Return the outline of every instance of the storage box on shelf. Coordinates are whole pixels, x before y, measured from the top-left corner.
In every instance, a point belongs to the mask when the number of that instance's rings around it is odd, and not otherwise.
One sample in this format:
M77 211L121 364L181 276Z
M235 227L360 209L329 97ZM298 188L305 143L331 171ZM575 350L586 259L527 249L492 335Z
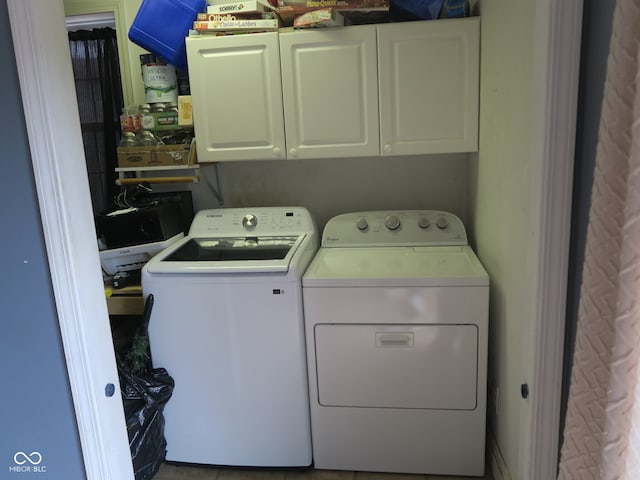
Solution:
M345 24L344 17L339 10L328 8L323 8L325 9L313 10L298 16L294 20L293 26L297 29L314 28L323 28L339 26L344 26Z
M118 147L118 167L155 167L178 166L189 166L195 163L195 149L188 145L160 145L156 146L146 146Z
M299 28L307 22L300 17L323 15L323 11L330 10L333 18L333 26L339 25L365 24L389 22L390 0L281 0L278 12L284 26L292 26ZM322 23L321 26L329 26Z
M142 177L147 183L190 183L199 181L198 171L200 167L197 163L195 141L188 145L171 145L128 147L118 147L118 167L116 171L118 175L117 184L121 185L139 182ZM174 173L185 170L190 171L192 175L173 175ZM149 176L149 174L168 171L170 175L154 176Z
M194 161L195 150L191 145L193 141L193 126L181 126L181 122L185 116L184 97L181 97L182 110L178 103L172 104L159 103L147 104L125 107L120 117L122 136L117 152L118 167L134 167L191 165Z

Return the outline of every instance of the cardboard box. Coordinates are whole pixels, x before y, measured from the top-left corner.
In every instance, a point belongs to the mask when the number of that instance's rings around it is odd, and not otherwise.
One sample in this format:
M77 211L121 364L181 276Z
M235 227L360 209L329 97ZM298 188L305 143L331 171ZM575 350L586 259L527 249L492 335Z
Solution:
M138 147L118 147L117 152L118 166L123 168L140 167L165 166L188 166L196 163L195 158L195 147L192 149L190 145L163 145L148 147L144 146Z
M338 12L340 11L330 8L310 11L295 18L293 25L294 29L315 28L338 26L344 25L344 17Z
M141 123L142 129L154 131L172 130L176 130L179 128L178 115L178 111L170 111L168 112L152 112L143 114Z
M236 31L253 31L276 30L280 27L279 19L244 19L213 21L195 21L194 24L193 29L198 32L213 32Z
M207 14L221 14L242 13L265 12L273 11L273 8L269 2L265 0L246 0L241 2L231 2L215 5L209 5L207 8ZM210 20L207 18L202 18L202 20Z
M339 10L343 10L388 11L390 6L390 0L282 0L281 7L292 7L295 9L316 9L333 8Z
M192 106L192 101L190 95L182 95L178 97L178 123L179 127L193 127Z

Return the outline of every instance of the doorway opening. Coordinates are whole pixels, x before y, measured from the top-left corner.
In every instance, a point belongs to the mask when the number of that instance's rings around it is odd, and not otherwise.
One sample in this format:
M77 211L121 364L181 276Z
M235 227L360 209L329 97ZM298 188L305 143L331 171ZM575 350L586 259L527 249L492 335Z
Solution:
M98 214L112 205L118 190L116 183L117 149L121 134L119 118L124 105L115 26L115 17L113 13L68 16L66 21L76 94L79 112L92 205L94 214Z

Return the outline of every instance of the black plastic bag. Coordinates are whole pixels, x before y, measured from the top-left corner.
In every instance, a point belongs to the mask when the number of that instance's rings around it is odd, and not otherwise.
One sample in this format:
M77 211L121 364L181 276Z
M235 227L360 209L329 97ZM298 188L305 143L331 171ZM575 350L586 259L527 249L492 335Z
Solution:
M153 304L153 296L148 294L141 324L125 357L116 355L120 384L133 467L136 480L149 480L157 473L166 455L166 441L164 435L165 420L162 412L174 390L174 380L164 368L152 368L151 357L148 338L148 325Z
M136 375L127 370L122 361L118 361L118 365L126 423L135 476L136 480L149 480L156 474L165 457L166 451L166 441L164 435L165 420L162 412L173 391L174 385L173 379L164 368L152 369L144 375Z

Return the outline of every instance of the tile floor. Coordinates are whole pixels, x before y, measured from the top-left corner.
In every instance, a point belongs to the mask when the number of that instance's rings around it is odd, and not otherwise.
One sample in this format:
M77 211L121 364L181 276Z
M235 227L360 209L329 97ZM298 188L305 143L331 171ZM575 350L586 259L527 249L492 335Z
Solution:
M380 473L325 470L318 470L310 469L306 470L248 469L244 468L240 469L192 466L164 463L157 474L153 478L153 480L466 480L491 480L492 476L488 473L483 477L465 477Z

